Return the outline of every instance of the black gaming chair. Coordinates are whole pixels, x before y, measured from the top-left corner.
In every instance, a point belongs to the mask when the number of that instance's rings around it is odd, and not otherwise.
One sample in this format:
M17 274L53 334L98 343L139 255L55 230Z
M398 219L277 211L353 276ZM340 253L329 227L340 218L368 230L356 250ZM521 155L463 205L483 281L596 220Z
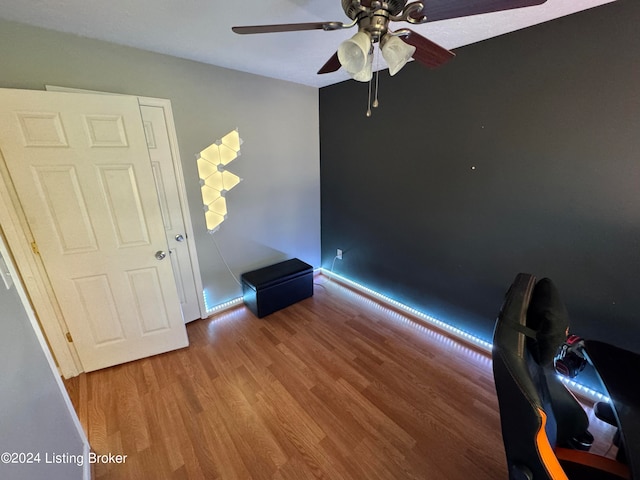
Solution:
M622 463L586 452L594 439L588 431L588 417L581 406L556 375L553 366L553 359L559 347L564 343L568 329L568 315L555 287L549 279L543 279L536 283L535 277L528 274L519 274L509 289L495 325L493 341L493 370L500 411L501 424L510 480L616 480L629 478L628 468Z

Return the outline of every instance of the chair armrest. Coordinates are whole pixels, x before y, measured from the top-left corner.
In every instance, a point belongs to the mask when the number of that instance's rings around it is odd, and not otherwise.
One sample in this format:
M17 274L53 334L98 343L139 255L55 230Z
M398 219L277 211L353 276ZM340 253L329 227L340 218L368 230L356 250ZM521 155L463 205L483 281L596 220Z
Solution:
M627 480L631 480L630 472L628 466L609 458L583 451L561 448L557 448L553 451L563 467L568 463L572 463L586 466L609 474L608 478L617 478ZM593 478L603 478L601 475Z

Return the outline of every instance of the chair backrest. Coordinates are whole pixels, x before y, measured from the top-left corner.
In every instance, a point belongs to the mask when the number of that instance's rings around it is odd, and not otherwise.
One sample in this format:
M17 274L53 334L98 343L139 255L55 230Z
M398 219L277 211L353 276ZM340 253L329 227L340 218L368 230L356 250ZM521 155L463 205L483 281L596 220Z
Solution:
M562 344L569 320L553 285L547 278L537 283L534 276L529 274L519 274L509 289L495 325L493 341L493 370L500 411L502 432L511 480L563 480L567 478L552 450L557 443L561 444L577 432L587 429L588 418L580 405L558 380L552 366L553 353Z

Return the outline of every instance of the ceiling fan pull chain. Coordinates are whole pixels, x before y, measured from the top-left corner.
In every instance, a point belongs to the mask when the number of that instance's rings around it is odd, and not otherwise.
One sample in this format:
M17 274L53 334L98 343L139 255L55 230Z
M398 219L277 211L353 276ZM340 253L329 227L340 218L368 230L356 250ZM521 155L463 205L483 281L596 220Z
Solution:
M372 114L371 107L371 99L372 85L373 79L370 79L368 83L369 83L368 88L368 100L366 116L370 118Z
M376 62L375 83L375 87L374 100L372 106L376 109L379 105L378 98L379 76L379 54L380 50L378 47L376 50Z

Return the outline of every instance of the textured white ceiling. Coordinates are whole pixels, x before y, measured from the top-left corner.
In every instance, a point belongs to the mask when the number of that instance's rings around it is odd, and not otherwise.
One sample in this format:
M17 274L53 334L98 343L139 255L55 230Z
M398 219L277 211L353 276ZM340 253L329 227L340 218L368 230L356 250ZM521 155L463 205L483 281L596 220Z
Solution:
M231 32L231 27L237 25L331 21L349 22L338 0L251 0L224 2L215 0L0 0L0 17L11 20L202 62L317 87L333 84L349 78L343 71L317 76L317 71L336 50L340 42L354 34L355 30L276 33L257 35L238 35ZM545 5L411 26L415 31L448 49L453 49L613 1L609 0L548 0Z

